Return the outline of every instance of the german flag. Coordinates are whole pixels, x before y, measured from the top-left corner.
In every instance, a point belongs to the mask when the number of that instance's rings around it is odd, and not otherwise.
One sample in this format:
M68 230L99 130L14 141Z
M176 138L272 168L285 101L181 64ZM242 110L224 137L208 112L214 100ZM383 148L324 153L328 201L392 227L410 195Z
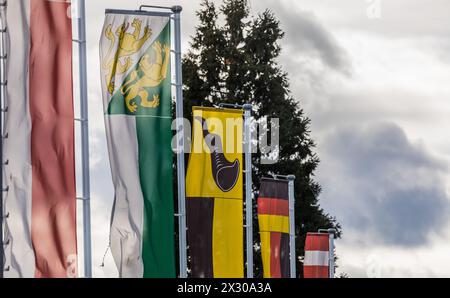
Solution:
M258 202L258 208L259 226L261 242L261 248L263 264L264 278L289 278L290 274L289 245L289 200L288 181L282 181L270 179L262 179Z
M195 278L244 278L243 230L243 179L242 175L243 129L243 112L238 110L193 107L193 139L186 180L187 237L191 264L191 276Z

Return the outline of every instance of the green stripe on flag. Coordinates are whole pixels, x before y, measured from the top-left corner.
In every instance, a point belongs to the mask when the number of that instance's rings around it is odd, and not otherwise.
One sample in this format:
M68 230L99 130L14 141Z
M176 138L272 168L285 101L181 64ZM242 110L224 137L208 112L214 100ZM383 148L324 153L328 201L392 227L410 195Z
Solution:
M172 166L173 156L171 148L171 119L157 119L137 117L137 132L139 151L140 180L144 199L144 216L143 247L144 277L148 277L171 278L175 277L174 224L174 214L172 180Z
M172 177L173 153L171 147L172 136L171 125L171 78L170 63L168 63L167 72L164 79L158 86L145 89L150 99L159 98L159 106L155 108L146 108L140 105L135 113L136 117L136 123L139 153L140 179L144 200L144 222L142 255L144 264L144 278L172 278L176 277L175 268L174 229L173 182ZM170 46L170 21L159 36L146 53L150 56L151 61L158 63L165 61L158 61L158 54L154 46L157 42L162 48ZM162 118L138 117L142 115L155 116ZM162 59L170 59L170 51L168 56L163 55ZM136 104L139 104L139 99L135 99Z

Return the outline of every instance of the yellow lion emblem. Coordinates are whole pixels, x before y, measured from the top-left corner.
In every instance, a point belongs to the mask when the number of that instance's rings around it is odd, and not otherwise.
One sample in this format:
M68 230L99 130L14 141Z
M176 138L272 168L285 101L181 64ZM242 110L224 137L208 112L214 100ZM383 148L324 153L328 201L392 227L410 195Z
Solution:
M166 79L170 58L170 47L157 41L152 45L151 50L140 58L137 69L131 72L126 82L120 90L125 97L125 103L128 110L133 113L137 111L138 105L134 100L139 96L141 99L140 106L148 108L157 108L160 104L160 99L158 94L152 96L150 101L148 91L144 88L150 88L159 86L162 81ZM143 36L141 38L142 21L135 18L131 25L134 29L133 33L128 33L129 23L125 23L118 27L114 35L112 25L107 26L105 33L106 38L112 43L102 64L102 68L106 70L107 74L105 79L109 94L113 95L115 88L115 76L124 74L130 69L133 64L131 56L139 52L143 46L152 35L152 31L149 27L145 27ZM118 48L115 54L113 53L116 43L118 37ZM139 71L142 75L137 75Z
M167 45L163 45L158 41L152 45L150 54L145 54L141 59L139 63L139 69L144 74L139 78L137 70L131 72L128 82L121 88L121 92L125 97L125 102L128 109L132 113L136 112L138 107L136 103L131 101L139 96L141 99L140 106L148 108L155 108L159 106L160 102L159 95L153 95L152 100L149 100L149 96L148 91L144 88L150 88L159 86L162 81L166 79L170 58L170 47Z
M105 80L108 88L108 92L112 95L115 89L115 76L123 74L132 66L133 62L130 56L138 52L149 38L152 36L152 30L148 26L144 28L144 33L141 38L142 21L138 19L134 19L131 25L135 30L130 34L128 31L130 25L129 23L125 23L118 27L114 34L113 31L112 24L108 26L105 31L105 37L109 40L111 44L103 62L102 63L102 67L107 73ZM118 38L118 48L114 54L113 52Z

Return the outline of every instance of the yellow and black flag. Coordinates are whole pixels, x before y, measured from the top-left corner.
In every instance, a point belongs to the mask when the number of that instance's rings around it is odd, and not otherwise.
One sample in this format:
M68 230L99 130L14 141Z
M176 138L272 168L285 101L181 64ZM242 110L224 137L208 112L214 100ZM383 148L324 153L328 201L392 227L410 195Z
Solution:
M243 225L243 153L243 111L238 110L205 108L193 107L193 140L186 181L188 242L191 259L191 272L193 278L244 278Z
M258 204L258 210L259 226L261 241L261 249L264 273L264 278L289 278L290 273L289 244L289 194L288 181L284 181L268 179L262 179L260 189Z

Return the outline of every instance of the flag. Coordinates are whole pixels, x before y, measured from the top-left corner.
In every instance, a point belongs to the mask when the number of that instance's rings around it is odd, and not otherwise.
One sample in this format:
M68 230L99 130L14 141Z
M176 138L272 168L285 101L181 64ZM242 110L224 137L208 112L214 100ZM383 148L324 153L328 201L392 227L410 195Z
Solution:
M243 251L243 179L242 162L243 112L229 109L217 109L193 107L193 140L191 153L188 166L186 182L188 242L191 259L191 276L198 278L244 278Z
M289 196L288 181L282 181L270 179L262 179L261 184L258 202L258 214L261 243L261 249L263 265L264 278L290 278L290 245L289 222Z
M175 277L174 226L174 214L172 180L172 170L173 154L171 147L172 132L171 126L172 119L171 112L170 16L155 16L107 11L105 22L100 42L101 70L106 128L110 161L115 192L115 197L111 223L110 243L113 256L121 277L156 277L165 278Z
M306 238L305 247L304 270L304 278L329 278L329 234L323 233L308 233Z
M22 0L7 1L6 15L8 40L7 55L7 85L5 131L9 136L4 141L4 158L10 162L3 167L4 183L8 189L5 199L6 226L5 235L6 277L75 277L77 273L76 208L75 168L74 155L74 116L72 86L72 25L70 15L70 1Z

